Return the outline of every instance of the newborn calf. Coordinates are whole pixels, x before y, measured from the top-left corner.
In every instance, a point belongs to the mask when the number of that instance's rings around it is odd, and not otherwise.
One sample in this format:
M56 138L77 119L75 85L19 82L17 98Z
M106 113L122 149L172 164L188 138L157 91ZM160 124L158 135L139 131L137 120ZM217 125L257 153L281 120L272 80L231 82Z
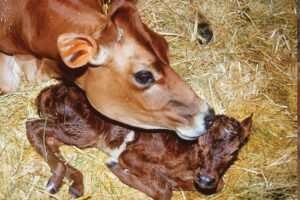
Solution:
M236 120L222 115L217 117L209 132L202 136L196 141L185 141L173 134L166 132L147 132L119 125L96 112L89 104L83 92L75 86L60 84L44 89L36 99L36 103L41 119L29 120L26 124L27 136L31 144L35 149L48 163L53 174L47 185L47 190L52 193L57 192L65 176L71 181L70 194L75 198L83 195L84 190L82 173L66 162L60 153L59 148L63 144L76 146L80 148L95 147L107 153L111 159L106 163L110 170L124 183L145 193L155 199L171 199L172 191L180 189L193 191L197 190L207 194L220 191L223 186L222 176L235 159L238 151L248 137L252 122L252 115L240 123Z

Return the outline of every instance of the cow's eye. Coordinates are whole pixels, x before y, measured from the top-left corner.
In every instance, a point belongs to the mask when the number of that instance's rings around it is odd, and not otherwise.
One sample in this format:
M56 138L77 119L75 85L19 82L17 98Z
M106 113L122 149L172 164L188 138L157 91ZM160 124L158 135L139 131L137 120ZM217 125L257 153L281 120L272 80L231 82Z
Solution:
M140 71L134 74L134 78L139 84L146 85L151 84L155 82L155 80L152 73L151 72L146 70L141 70L143 71Z

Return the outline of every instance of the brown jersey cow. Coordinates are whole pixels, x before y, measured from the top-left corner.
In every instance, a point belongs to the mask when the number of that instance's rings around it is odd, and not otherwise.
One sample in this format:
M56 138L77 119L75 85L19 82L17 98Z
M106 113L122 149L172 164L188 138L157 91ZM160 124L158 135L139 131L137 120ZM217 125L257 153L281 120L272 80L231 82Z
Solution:
M36 103L41 119L28 121L26 125L28 140L35 149L48 163L53 174L48 183L47 190L52 193L57 192L65 176L71 181L70 192L73 197L83 196L83 176L80 172L65 161L58 148L63 144L74 145L81 148L94 147L106 152L111 158L107 165L110 169L122 182L143 192L156 199L170 199L172 195L172 190L199 190L206 193L216 192L221 190L223 186L222 176L235 159L239 150L248 137L252 122L252 115L240 123L235 119L224 116L217 116L209 132L194 141L186 141L169 132L147 132L119 125L101 116L91 107L82 91L74 86L61 84L44 89L37 98Z
M170 66L168 56L168 46L164 38L149 29L141 20L134 2L127 0L112 0L107 16L98 11L102 8L95 0L85 1L69 0L7 0L0 2L0 59L0 88L7 92L15 90L19 80L19 74L21 70L25 72L28 79L33 80L45 79L49 77L62 77L74 82L84 90L89 101L95 109L112 119L134 126L144 128L160 128L173 130L184 139L193 139L206 132L214 116L213 111L209 105L197 96L193 90L186 84Z

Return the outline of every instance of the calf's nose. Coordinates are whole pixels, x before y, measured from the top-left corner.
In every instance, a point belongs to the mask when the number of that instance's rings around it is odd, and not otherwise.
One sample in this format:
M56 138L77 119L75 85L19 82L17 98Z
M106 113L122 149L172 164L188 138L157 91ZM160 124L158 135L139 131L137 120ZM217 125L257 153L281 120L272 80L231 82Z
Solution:
M197 179L198 184L209 186L215 183L215 179L210 177L207 175L202 174L198 174Z

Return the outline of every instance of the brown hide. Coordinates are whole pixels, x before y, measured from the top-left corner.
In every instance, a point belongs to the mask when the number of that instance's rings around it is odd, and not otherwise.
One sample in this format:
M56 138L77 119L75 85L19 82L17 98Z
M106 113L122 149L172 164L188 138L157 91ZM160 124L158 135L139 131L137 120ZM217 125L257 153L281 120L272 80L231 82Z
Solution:
M112 0L108 16L103 15L100 10L101 5L97 6L98 1L48 0L8 0L1 2L0 19L0 50L4 59L0 61L0 71L4 72L0 77L0 88L4 88L4 92L10 92L16 90L19 82L20 68L25 72L27 79L37 81L52 77L62 77L75 83L86 92L87 97L95 109L112 119L137 127L152 129L168 129L176 131L179 136L187 140L192 140L205 133L209 127L214 116L213 111L209 105L197 96L193 90L189 87L169 65L168 52L168 45L164 38L152 31L142 22L134 1ZM17 57L21 54L38 59L33 65L23 65L24 59L19 62L22 66L18 67L11 62L12 58L8 55ZM44 63L52 63L48 65Z
M185 141L170 132L147 132L129 127L110 120L101 115L91 107L82 91L74 86L66 84L59 84L43 90L36 100L39 114L43 119L27 122L27 135L31 144L48 163L53 173L47 186L49 192L56 193L61 184L65 174L71 182L70 192L75 197L83 195L82 175L75 177L69 174L70 170L77 175L81 173L69 165L65 165L57 155L60 155L58 148L53 147L65 144L80 147L96 147L110 155L112 159L106 164L110 169L122 182L143 192L156 199L170 199L172 195L172 190L198 190L204 193L219 192L223 186L222 176L235 159L239 150L248 137L252 124L252 115L240 123L235 119L224 116L218 116L207 134L199 137L198 141ZM46 150L43 141L43 130L46 138Z

